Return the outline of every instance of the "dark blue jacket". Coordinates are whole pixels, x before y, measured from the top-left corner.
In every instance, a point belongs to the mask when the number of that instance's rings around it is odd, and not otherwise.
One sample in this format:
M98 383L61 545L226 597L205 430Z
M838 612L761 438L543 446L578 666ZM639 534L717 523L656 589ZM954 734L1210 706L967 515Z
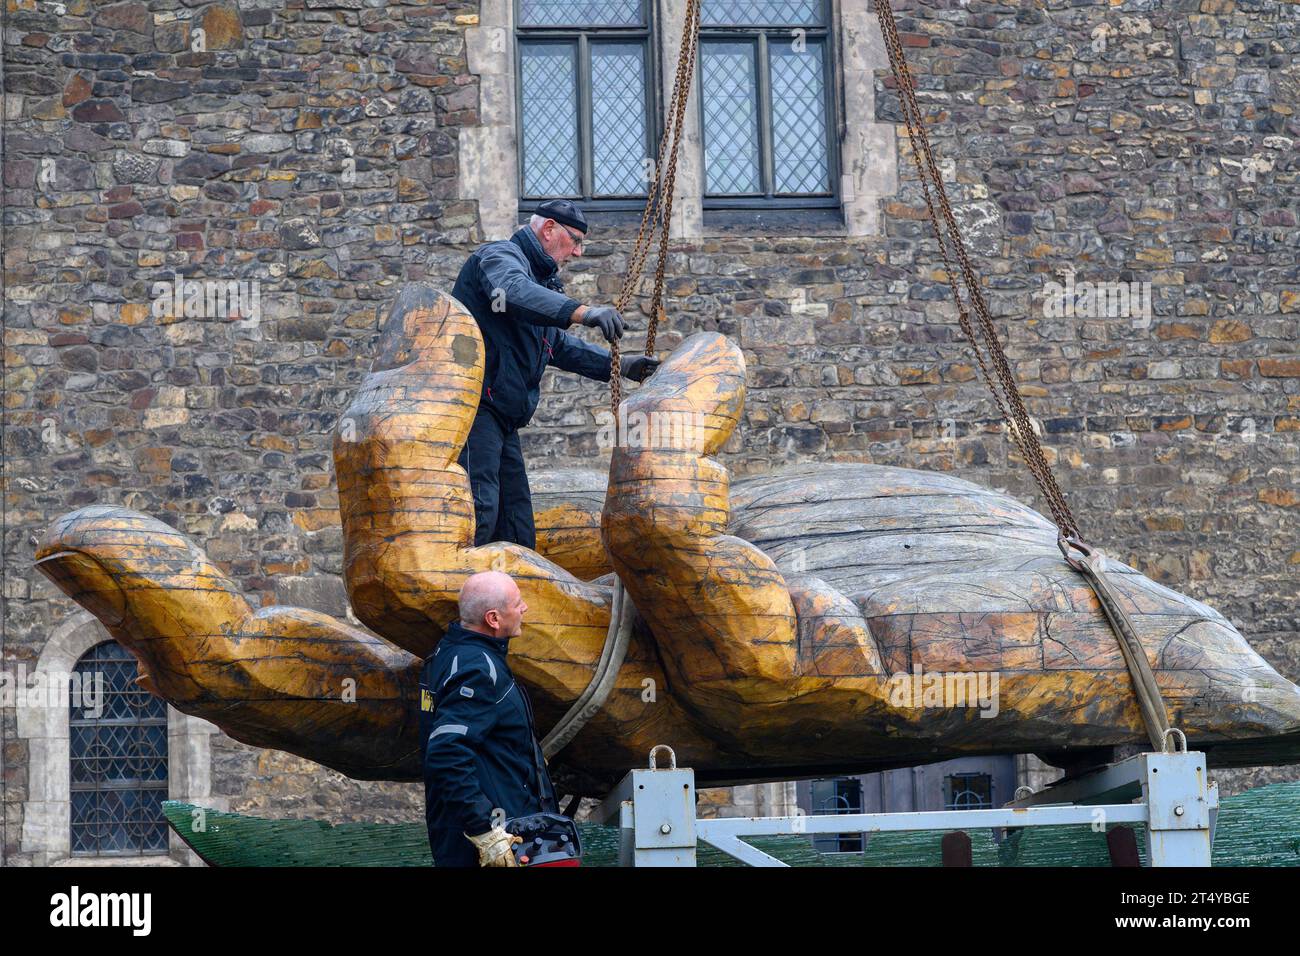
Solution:
M480 406L491 410L509 430L528 424L540 398L540 380L548 364L596 380L610 380L610 352L564 331L580 303L564 294L554 259L545 253L530 227L524 225L507 241L494 241L481 246L465 261L453 289L453 296L474 315L483 337L486 351L485 376Z
M531 706L524 688L515 681L507 662L508 640L475 633L453 622L426 662L421 679L420 725L426 798L426 823L436 866L476 866L477 851L464 834L480 834L508 818L544 811L557 812L554 790L537 741Z

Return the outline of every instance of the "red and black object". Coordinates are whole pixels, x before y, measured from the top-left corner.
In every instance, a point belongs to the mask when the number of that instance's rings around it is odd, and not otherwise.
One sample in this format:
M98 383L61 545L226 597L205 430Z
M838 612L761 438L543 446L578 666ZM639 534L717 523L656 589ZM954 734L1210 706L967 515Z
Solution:
M551 866L579 866L582 852L580 836L576 825L572 819L557 813L544 812L508 819L503 827L507 832L519 836L522 841L511 848L519 865L528 867Z

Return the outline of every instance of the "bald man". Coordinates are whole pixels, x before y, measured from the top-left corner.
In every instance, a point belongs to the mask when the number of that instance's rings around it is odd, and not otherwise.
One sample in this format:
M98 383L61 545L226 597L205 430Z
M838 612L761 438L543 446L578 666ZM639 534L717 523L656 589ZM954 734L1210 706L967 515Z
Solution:
M471 575L459 593L460 620L451 624L425 665L421 681L420 734L424 743L423 762L426 796L426 822L435 867L517 866L511 845L520 841L502 828L506 819L541 812L558 812L554 791L537 739L531 705L523 686L516 682L507 663L508 641L520 634L527 606L513 580L501 571Z

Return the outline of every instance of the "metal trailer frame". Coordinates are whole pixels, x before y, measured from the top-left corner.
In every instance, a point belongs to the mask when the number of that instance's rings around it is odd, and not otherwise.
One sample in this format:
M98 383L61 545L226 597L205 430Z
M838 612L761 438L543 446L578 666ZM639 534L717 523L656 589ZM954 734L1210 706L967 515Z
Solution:
M660 744L651 750L649 768L630 771L597 809L598 823L617 821L620 828L619 865L637 867L696 866L696 845L700 840L752 866L787 866L741 839L746 836L859 832L863 833L1072 825L1142 824L1146 830L1147 865L1209 867L1219 802L1217 784L1208 780L1204 753L1186 751L1185 740L1182 752L1142 753L1012 801L1002 809L810 816L802 813L775 817L696 818L694 770L677 767L672 749ZM656 768L655 753L662 749L671 754L670 768Z

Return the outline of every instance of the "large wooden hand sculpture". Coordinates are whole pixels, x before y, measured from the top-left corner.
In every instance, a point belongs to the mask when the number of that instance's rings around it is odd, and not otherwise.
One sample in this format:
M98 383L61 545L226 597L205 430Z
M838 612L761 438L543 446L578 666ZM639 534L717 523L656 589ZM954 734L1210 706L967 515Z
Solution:
M387 641L316 611L276 606L256 610L191 540L156 519L116 506L88 506L53 521L37 550L37 566L136 655L145 688L247 743L290 751L363 779L417 779L417 671L456 612L456 595L467 575L494 567L515 577L529 606L522 636L511 642L512 668L531 690L543 734L590 682L608 630L614 570L639 611L629 651L607 703L555 761L594 788L643 763L651 745L668 742L704 782L721 783L876 770L976 754L1038 752L1060 762L1147 740L1119 647L1090 588L1057 552L1055 526L1021 503L947 475L859 464L803 467L730 483L726 469L711 457L729 439L742 413L745 375L742 353L722 336L704 332L687 339L627 401L624 420L637 439L614 450L609 474L569 471L534 478L539 551L498 543L474 548L474 514L467 476L456 462L478 406L485 352L475 322L454 299L414 284L394 304L373 369L338 426L335 448L347 585L355 616ZM1112 561L1113 583L1130 610L1175 724L1218 765L1300 762L1300 689L1277 674L1220 614ZM952 700L957 688L995 693L983 700ZM998 678L975 683L951 679L957 673Z

